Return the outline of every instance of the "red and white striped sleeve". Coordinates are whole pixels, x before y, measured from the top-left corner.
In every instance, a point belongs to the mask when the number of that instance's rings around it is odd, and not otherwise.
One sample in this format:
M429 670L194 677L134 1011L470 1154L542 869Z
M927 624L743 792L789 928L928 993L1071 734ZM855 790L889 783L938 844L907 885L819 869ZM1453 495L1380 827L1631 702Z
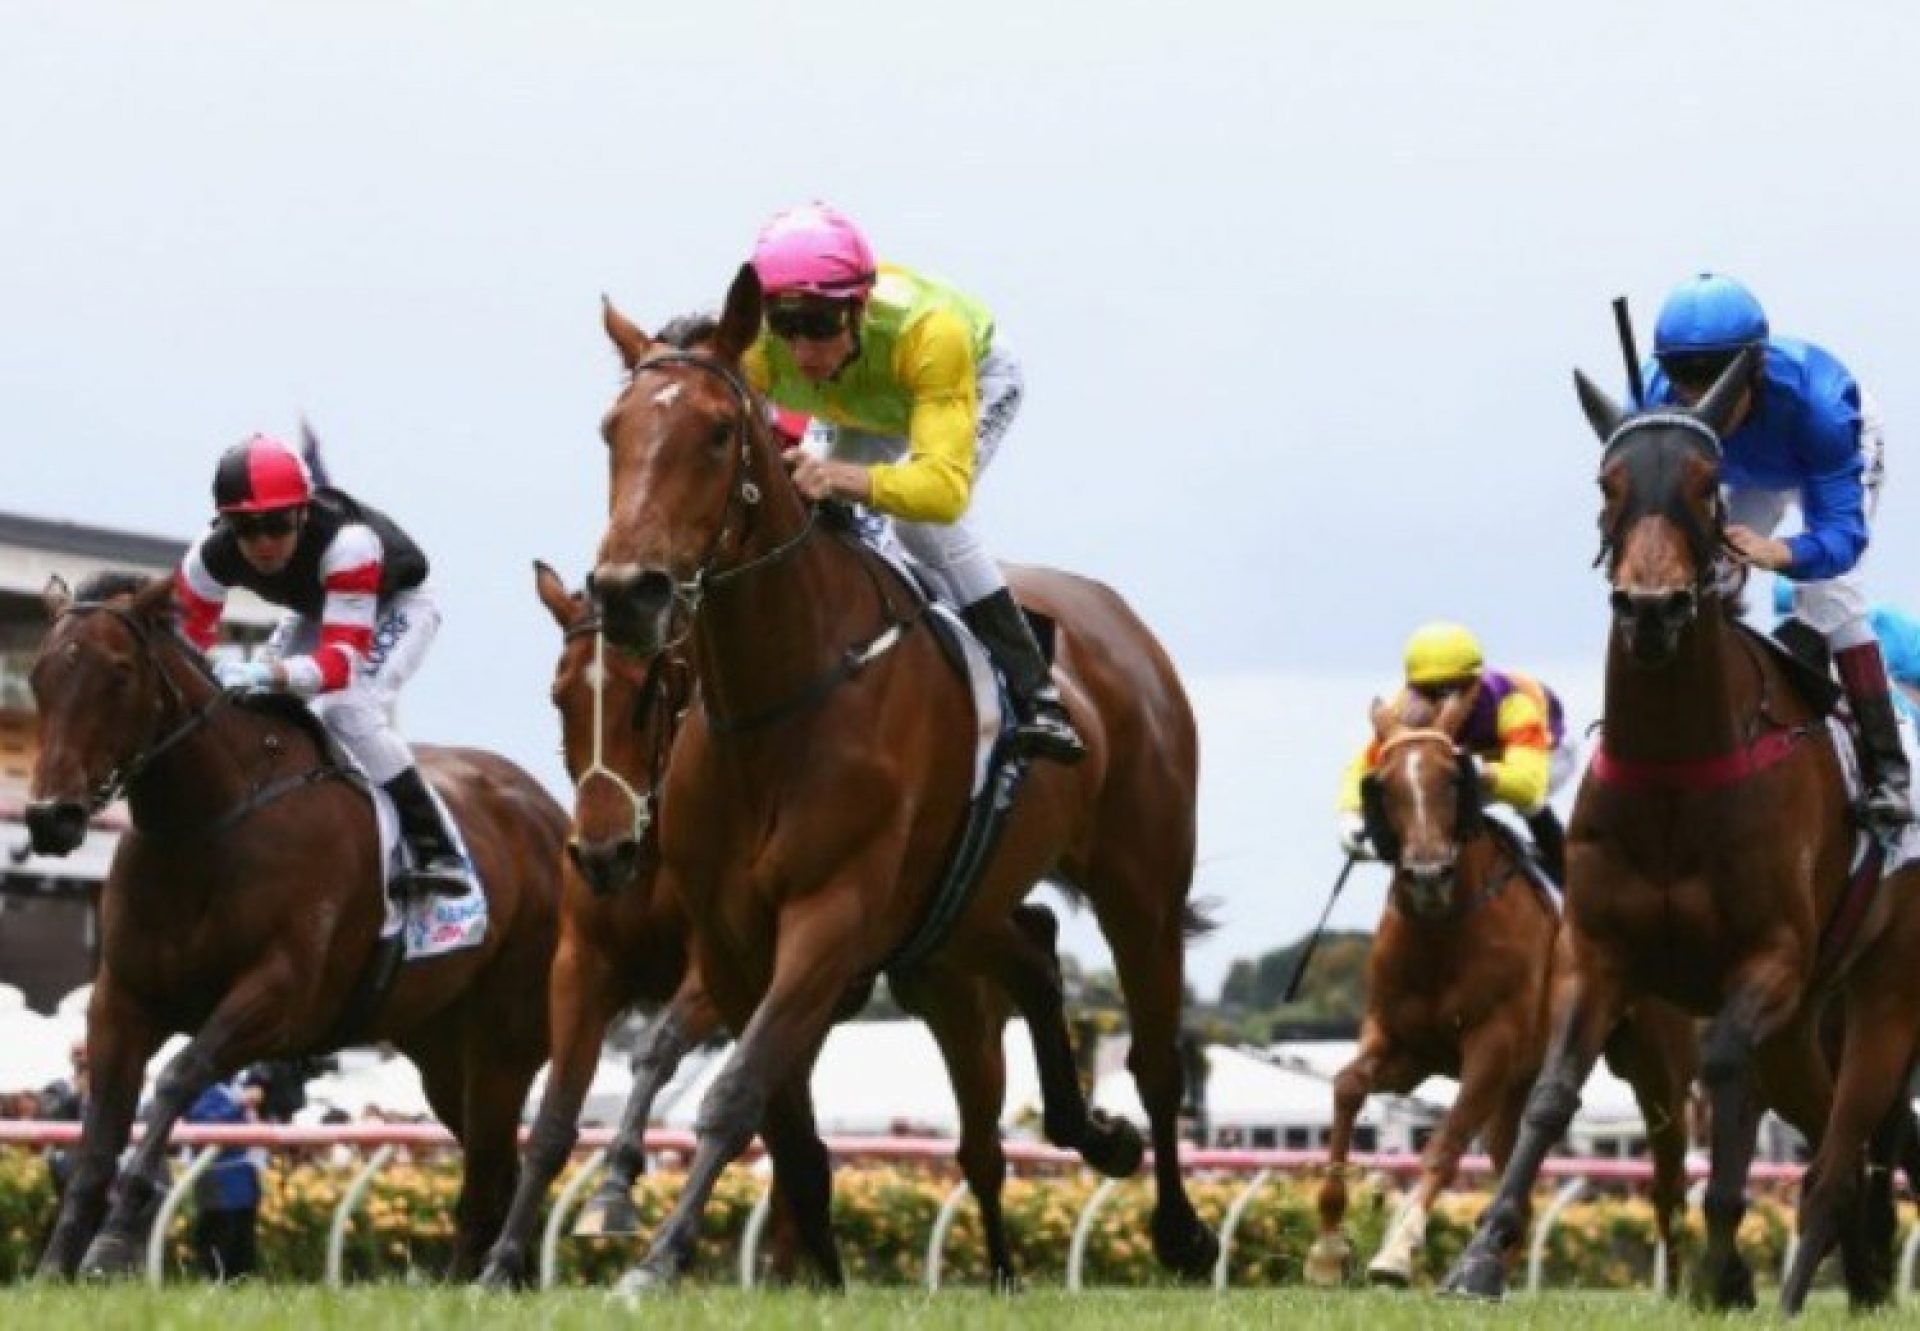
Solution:
M366 658L371 647L385 552L377 534L366 524L351 523L342 527L321 558L319 572L325 594L318 645L311 655L288 658L283 664L291 691L306 698L347 687L356 664Z
M229 589L211 574L204 557L203 548L210 534L201 535L188 550L174 576L174 600L180 614L181 630L202 652L209 650L217 640L218 628Z

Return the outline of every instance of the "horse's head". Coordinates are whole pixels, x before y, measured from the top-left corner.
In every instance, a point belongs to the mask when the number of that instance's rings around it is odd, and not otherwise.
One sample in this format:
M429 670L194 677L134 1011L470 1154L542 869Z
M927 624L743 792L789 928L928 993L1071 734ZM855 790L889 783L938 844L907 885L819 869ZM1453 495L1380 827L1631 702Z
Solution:
M1429 718L1423 710L1404 714L1377 700L1371 713L1379 747L1375 768L1361 786L1369 839L1377 853L1396 867L1393 889L1403 909L1412 916L1431 919L1451 910L1461 846L1479 830L1482 817L1482 796L1477 769L1470 756L1459 749L1456 736L1473 704L1470 692L1451 694Z
M655 794L679 719L690 699L694 683L691 668L676 652L662 652L644 660L607 644L599 616L585 594L569 592L558 575L544 563L535 562L536 590L564 634L551 698L562 717L563 756L575 789L572 832L567 843L567 854L591 889L600 896L633 883L657 839Z
M602 425L610 462L610 519L588 587L613 641L635 652L652 653L668 640L675 604L694 610L707 586L744 558L769 499L799 511L799 500L774 456L759 403L742 378L739 362L761 330L761 289L750 265L739 270L719 320L689 345L678 346L647 335L607 303L604 324L630 376Z
M90 816L106 802L157 741L172 709L182 705L177 685L167 676L156 654L157 644L172 637L172 587L170 581L110 573L87 581L76 599L61 578L51 579L42 596L52 622L29 677L39 718L40 744L31 780L26 818L34 851L46 855L67 855L84 841Z
M1614 624L1632 659L1643 666L1661 666L1675 657L1683 631L1695 620L1703 601L1716 595L1716 566L1725 547L1725 514L1720 485L1721 437L1750 378L1756 351L1750 348L1732 362L1693 409L1661 409L1628 415L1580 371L1575 384L1586 416L1604 445L1600 467L1602 554L1608 568Z

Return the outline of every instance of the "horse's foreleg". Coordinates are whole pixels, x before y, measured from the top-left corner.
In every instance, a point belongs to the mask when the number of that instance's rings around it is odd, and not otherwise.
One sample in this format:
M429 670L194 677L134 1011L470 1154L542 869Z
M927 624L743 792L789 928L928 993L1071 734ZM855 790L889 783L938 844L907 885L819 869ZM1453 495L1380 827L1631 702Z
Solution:
M161 1041L161 1034L142 1010L118 992L107 972L96 983L88 1020L89 1085L83 1108L82 1138L70 1153L71 1164L56 1223L38 1267L40 1278L58 1278L72 1275L100 1225L119 1156L129 1137L148 1060Z
M1372 1282L1404 1287L1412 1282L1415 1258L1424 1244L1428 1217L1439 1194L1454 1183L1464 1151L1514 1093L1515 1065L1521 1056L1510 1028L1500 1027L1474 1033L1463 1045L1458 1093L1424 1151L1421 1175L1412 1193L1394 1219L1367 1274Z
M634 1080L600 1184L582 1209L574 1233L585 1236L637 1234L640 1216L632 1201L633 1186L645 1167L645 1133L658 1092L672 1079L687 1051L705 1041L718 1028L719 1018L696 970L690 970L668 1007L648 1025L633 1054L630 1066Z
M1329 1138L1327 1167L1316 1199L1320 1230L1304 1261L1303 1276L1308 1284L1326 1289L1344 1284L1351 1272L1353 1252L1351 1241L1342 1231L1348 1205L1347 1168L1355 1121L1375 1087L1381 1064L1389 1051L1388 1040L1377 1023L1369 1018L1363 1026L1357 1056L1336 1075L1332 1087L1334 1109Z
M998 1128L1005 1097L1005 1067L1000 1000L978 979L931 977L919 988L926 998L914 1009L928 1024L940 1048L955 1096L961 1122L957 1158L980 1215L992 1289L1010 1293L1020 1287L1004 1222L1001 1197L1007 1166Z
M1680 1222L1685 1205L1688 1093L1696 1065L1692 1020L1676 1010L1657 1003L1643 1003L1619 1026L1606 1049L1609 1066L1631 1086L1645 1124L1654 1173L1651 1189L1658 1239L1667 1254L1668 1294L1678 1293Z
M119 1190L105 1223L88 1248L80 1267L82 1276L105 1278L133 1274L142 1259L141 1245L159 1201L171 1183L166 1157L171 1129L206 1088L266 1053L286 1011L285 987L262 976L242 983L229 993L201 1031L167 1063L158 1079L144 1119L144 1134L123 1171Z
M1746 1211L1745 1185L1752 1161L1762 1105L1756 1093L1756 1072L1764 1080L1774 1106L1817 1145L1823 1134L1832 1083L1809 1020L1783 1029L1799 1002L1798 977L1783 967L1762 964L1734 982L1721 1012L1713 1019L1702 1046L1701 1077L1711 1107L1711 1166L1702 1204L1706 1225L1706 1243L1692 1292L1695 1302L1720 1308L1751 1307L1755 1302L1752 1275L1736 1246L1738 1226Z
M703 1211L722 1170L746 1148L763 1118L771 1091L804 1067L823 1040L839 1004L866 960L849 944L868 933L868 897L862 879L851 876L787 904L777 920L776 947L770 985L704 1100L696 1126L698 1141L681 1194L642 1263L620 1280L619 1291L629 1297L668 1285L684 1271L692 1258Z
M831 1156L816 1127L809 1087L813 1057L770 1093L761 1129L774 1168L773 1218L783 1238L796 1239L811 1260L823 1287L837 1292L845 1289L845 1276L833 1234L831 1222L832 1167ZM790 1279L792 1274L788 1260L780 1273Z
M1504 1171L1497 1191L1470 1243L1449 1272L1442 1287L1445 1293L1467 1297L1500 1298L1505 1292L1507 1254L1523 1235L1532 1186L1548 1151L1561 1138L1578 1107L1580 1091L1618 1017L1621 1001L1620 983L1610 971L1602 970L1595 959L1587 973L1577 976L1541 1072L1527 1100L1518 1141Z
M1838 1080L1823 1136L1805 1177L1800 1208L1800 1245L1781 1293L1782 1310L1793 1314L1802 1307L1818 1265L1837 1240L1841 1241L1850 1303L1858 1309L1886 1301L1884 1258L1890 1258L1892 1231L1882 1218L1877 1236L1863 1212L1863 1147L1883 1128L1895 1138L1906 1129L1903 1119L1889 1116L1907 1112L1903 1094L1916 1036L1916 999L1902 979L1879 967L1852 976L1847 995L1846 1029ZM1889 1251L1875 1255L1869 1236L1883 1237Z
M623 988L617 972L605 954L571 932L555 961L550 984L549 1019L552 1056L548 1077L529 1137L517 1187L503 1223L487 1256L479 1282L494 1289L524 1285L529 1278L527 1246L548 1189L568 1161L578 1138L578 1117L594 1075L607 1029L622 1002Z

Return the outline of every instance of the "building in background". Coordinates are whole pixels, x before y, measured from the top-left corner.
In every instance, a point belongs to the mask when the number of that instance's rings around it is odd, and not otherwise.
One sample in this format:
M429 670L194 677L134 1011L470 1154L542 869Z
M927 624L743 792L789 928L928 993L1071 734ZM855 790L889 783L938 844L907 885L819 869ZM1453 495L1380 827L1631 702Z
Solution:
M91 979L97 959L97 892L126 824L124 807L117 803L102 811L84 845L63 860L31 855L23 816L39 739L28 675L47 626L41 591L56 574L74 589L94 573L122 571L169 577L186 549L187 541L0 512L0 983L19 987L31 1007L48 1014L62 995ZM245 592L235 592L226 619L228 640L250 647L265 637L278 612Z

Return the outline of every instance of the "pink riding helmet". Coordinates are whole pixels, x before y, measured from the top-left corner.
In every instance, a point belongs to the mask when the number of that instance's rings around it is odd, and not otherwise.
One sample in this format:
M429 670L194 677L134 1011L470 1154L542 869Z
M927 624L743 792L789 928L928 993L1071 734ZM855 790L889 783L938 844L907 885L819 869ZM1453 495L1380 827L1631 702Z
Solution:
M871 248L859 229L839 211L819 202L781 211L762 229L755 244L752 262L767 295L806 294L843 299L865 297L875 281L875 261Z

